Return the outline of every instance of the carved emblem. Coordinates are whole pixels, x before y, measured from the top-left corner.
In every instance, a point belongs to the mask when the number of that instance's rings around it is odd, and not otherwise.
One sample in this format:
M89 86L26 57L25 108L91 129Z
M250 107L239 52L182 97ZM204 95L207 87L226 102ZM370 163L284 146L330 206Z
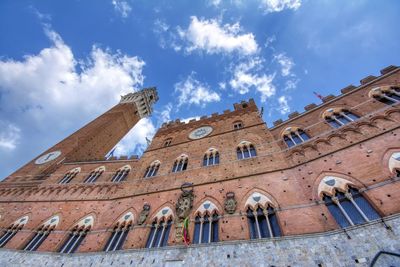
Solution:
M149 214L150 210L150 205L148 204L144 204L142 211L140 213L138 220L138 225L142 225L146 220Z
M226 198L224 204L225 211L229 214L234 214L234 213L236 209L237 201L235 199L235 194L233 192L229 192L226 194Z
M194 195L193 193L192 184L190 183L184 183L181 187L182 192L176 204L176 213L178 221L181 222L187 217L188 217L192 208L193 204Z

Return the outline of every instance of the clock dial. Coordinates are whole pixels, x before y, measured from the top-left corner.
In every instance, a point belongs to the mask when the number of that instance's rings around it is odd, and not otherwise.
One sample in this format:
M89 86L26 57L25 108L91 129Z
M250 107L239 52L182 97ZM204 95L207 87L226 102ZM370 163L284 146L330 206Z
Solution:
M35 164L39 165L44 164L55 159L61 155L61 151L54 151L43 155L36 159Z
M189 134L189 138L192 139L199 139L204 137L210 134L213 130L213 128L209 126L205 126L198 128L194 130Z

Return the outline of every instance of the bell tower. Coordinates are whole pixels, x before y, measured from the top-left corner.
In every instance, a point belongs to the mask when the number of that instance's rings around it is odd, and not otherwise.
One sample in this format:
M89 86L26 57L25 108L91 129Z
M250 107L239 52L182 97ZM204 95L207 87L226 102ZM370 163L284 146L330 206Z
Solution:
M115 106L71 135L52 147L8 177L4 182L13 182L38 181L45 180L47 176L56 170L60 164L66 162L104 160L105 155L137 124L140 119L150 116L153 110L152 106L159 98L155 87L144 89L140 91L122 96L120 102Z

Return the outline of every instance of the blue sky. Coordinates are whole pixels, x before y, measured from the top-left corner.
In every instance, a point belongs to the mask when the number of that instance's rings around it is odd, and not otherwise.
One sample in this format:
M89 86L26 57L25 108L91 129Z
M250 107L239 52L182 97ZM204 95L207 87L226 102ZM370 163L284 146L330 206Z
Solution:
M389 65L399 65L400 53L400 35L398 29L400 2L395 0L378 1L354 0L350 1L273 0L144 1L135 0L49 1L12 1L2 0L0 7L0 177L6 176L117 103L120 95L150 86L157 86L160 99L151 118L142 120L120 143L116 151L120 154L140 153L146 146L145 137L151 137L163 122L178 118L186 119L231 109L233 103L252 98L265 109L264 118L268 125L294 111L302 111L305 104L321 102L312 92L316 90L320 95L338 94L342 88L350 84L358 84L360 79L370 74L378 75L380 69Z

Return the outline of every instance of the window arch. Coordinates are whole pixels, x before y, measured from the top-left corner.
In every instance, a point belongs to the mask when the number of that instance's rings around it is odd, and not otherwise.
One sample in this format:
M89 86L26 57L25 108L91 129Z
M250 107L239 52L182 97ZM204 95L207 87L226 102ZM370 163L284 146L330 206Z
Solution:
M104 251L111 251L120 250L125 242L128 234L131 229L132 229L133 221L134 217L132 212L127 212L119 219L115 225L111 235L106 244L104 248Z
M0 237L0 248L4 247L9 241L10 240L22 229L27 222L28 222L29 218L28 216L23 216L8 227L4 234Z
M308 135L301 129L298 127L288 127L283 131L282 135L285 142L289 148L295 146L304 142L310 139Z
M131 169L132 168L128 165L126 165L117 170L117 171L113 176L111 180L113 182L121 182L125 180Z
M82 168L79 167L75 168L66 173L63 177L59 182L59 184L65 184L70 183L70 181L82 170L80 169Z
M193 244L208 243L214 242L218 242L219 237L218 224L219 217L218 214L218 209L215 204L208 200L200 205L196 212L194 233L193 236Z
M269 198L262 194L255 192L248 198L246 202L245 207L247 207L247 215L251 239L268 238L279 236L281 236L281 231L279 226L275 209L272 203Z
M400 172L400 152L395 152L390 156L389 163L389 169L391 173L397 175L395 176L399 176Z
M24 250L29 251L36 251L37 249L45 240L56 227L58 224L60 219L58 215L55 215L42 224L35 232L35 234L25 247Z
M144 178L156 176L160 166L161 162L158 160L156 160L152 162L149 167L148 166L145 172L144 177Z
M338 128L342 126L357 120L360 118L356 115L349 111L345 109L339 108L330 108L323 113L323 118L334 128Z
M66 239L59 252L62 253L68 253L66 254L74 253L78 248L87 235L88 231L89 232L93 225L94 219L94 217L90 215L84 218L77 223L72 229L69 234L67 239Z
M247 141L243 141L241 142L240 142L236 149L237 155L237 157L239 160L248 158L255 157L256 156L256 152L255 148L253 144Z
M233 123L233 128L234 130L238 130L244 127L244 125L242 121L237 121Z
M177 158L174 163L172 170L172 172L178 172L186 170L188 165L188 156L185 154L183 154Z
M103 166L101 166L92 171L86 178L84 182L85 183L94 183L102 174L105 170L105 167Z
M172 142L172 138L169 138L165 140L164 143L164 147L169 147L170 146Z
M318 192L330 212L340 227L344 228L350 226L367 222L371 220L378 219L380 216L372 206L354 186L353 184L346 180L341 178L331 176L327 176L322 179L318 188Z
M398 86L380 86L382 87L377 87L372 89L369 93L369 97L374 98L383 103L390 105L400 102L400 87Z
M203 159L203 166L207 166L218 165L219 163L219 152L215 148L211 148L206 151L204 156Z
M167 246L169 234L171 227L173 219L173 214L172 210L168 207L165 207L159 211L153 219L153 221L149 235L146 244L146 248L162 247Z

